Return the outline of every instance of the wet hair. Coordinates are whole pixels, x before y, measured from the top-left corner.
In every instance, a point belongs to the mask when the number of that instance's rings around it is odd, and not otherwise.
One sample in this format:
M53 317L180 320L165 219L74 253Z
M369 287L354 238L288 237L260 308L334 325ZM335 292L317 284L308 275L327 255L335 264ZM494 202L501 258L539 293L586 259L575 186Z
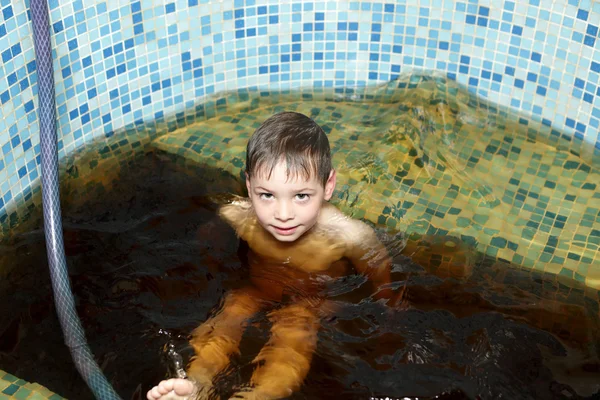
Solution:
M263 122L250 139L247 146L246 163L246 172L250 178L259 173L265 173L268 180L278 162L284 161L287 168L287 177L293 176L297 178L302 177L308 180L315 177L325 186L332 168L331 153L328 138L320 126L308 117L300 113L292 112L282 112L272 116Z

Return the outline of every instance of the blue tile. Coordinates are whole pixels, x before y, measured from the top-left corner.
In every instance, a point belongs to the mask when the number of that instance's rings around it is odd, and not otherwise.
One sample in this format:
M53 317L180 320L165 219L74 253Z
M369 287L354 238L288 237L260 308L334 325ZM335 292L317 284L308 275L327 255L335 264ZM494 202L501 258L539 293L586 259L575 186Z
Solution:
M527 75L527 80L532 82L536 82L537 80L537 74L533 73L534 72L529 72Z
M547 89L546 88L542 86L538 86L536 90L536 92L538 95L545 96L547 91Z
M2 146L2 151L5 156L12 150L10 142L8 142Z
M14 16L13 9L12 11L12 6L8 6L2 9L2 14L5 21L6 21Z
M21 142L19 135L17 135L11 138L11 144L13 148L17 147Z
M514 25L512 29L512 33L517 35L520 36L522 35L523 28L519 26L515 25Z
M589 14L589 13L587 10L579 9L577 13L577 18L582 20L587 21Z
M25 112L28 113L34 109L34 104L33 100L27 101L24 105Z
M585 35L583 41L584 44L590 47L594 47L595 45L595 38L591 36L587 35Z

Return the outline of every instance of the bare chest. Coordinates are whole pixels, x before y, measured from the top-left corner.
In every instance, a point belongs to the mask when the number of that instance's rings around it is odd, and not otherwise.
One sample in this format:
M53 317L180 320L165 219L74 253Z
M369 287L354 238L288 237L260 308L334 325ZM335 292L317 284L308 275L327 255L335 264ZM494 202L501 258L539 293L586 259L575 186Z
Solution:
M303 238L300 242L291 244L277 242L268 232L263 231L258 234L248 242L251 249L262 262L266 264L277 265L300 272L311 273L325 272L335 263L344 257L344 247L333 238L328 238L322 235L314 234L309 237Z

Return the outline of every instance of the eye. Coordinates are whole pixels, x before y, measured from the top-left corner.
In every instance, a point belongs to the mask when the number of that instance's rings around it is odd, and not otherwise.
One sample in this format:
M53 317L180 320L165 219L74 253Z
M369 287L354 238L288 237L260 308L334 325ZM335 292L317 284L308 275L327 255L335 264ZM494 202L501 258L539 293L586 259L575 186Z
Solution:
M310 199L310 195L302 193L300 193L296 195L297 200L302 201L304 202L309 200Z
M260 193L259 195L261 199L268 200L273 198L273 195L270 193Z

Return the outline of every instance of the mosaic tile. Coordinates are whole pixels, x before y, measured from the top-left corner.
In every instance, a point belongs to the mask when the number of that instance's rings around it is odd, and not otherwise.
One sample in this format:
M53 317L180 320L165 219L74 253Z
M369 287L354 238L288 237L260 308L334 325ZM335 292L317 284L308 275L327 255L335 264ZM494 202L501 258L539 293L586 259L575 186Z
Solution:
M36 383L29 383L10 374L0 370L0 399L21 399L25 400L63 399L62 397L50 391L46 388Z
M16 399L20 400L24 400L28 399L31 394L32 394L31 390L21 387L17 392L13 394L13 397Z
M26 399L29 400L44 400L47 398L45 397L39 393L33 393Z
M2 376L2 380L5 381L12 383L14 383L18 381L19 379L11 374L7 373Z
M14 384L12 384L10 385L4 389L3 389L2 393L7 395L12 396L19 390L19 386Z

